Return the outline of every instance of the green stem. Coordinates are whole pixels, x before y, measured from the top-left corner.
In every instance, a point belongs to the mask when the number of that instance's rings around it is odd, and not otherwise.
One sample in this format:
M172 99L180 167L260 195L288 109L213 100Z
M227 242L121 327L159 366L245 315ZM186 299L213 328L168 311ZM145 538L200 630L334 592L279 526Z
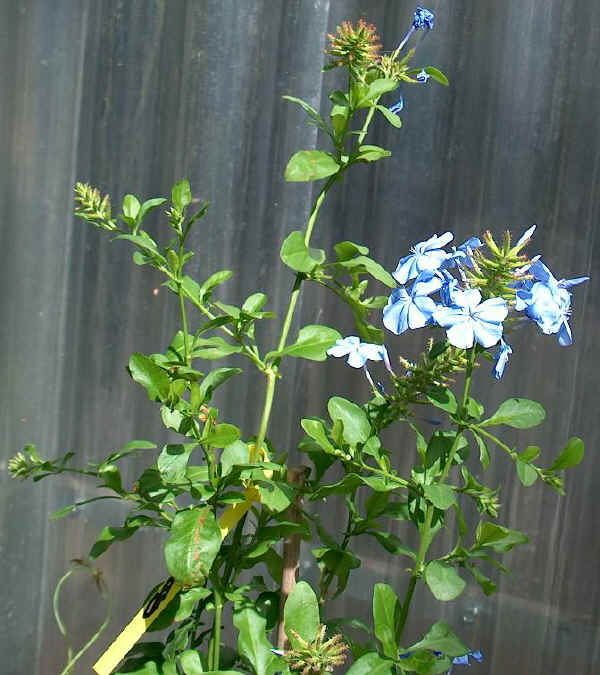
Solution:
M481 435L487 438L492 441L502 449L510 455L513 460L517 458L517 453L495 436L484 429L478 426L474 425L474 429L476 433Z
M223 605L223 598L217 585L215 584L213 594L214 592L215 614L209 652L209 667L211 670L218 671L220 663L220 644L221 628Z
M407 590L401 608L396 631L396 640L399 645L407 619L410 606L418 578L423 574L425 558L432 541L431 529L435 507L430 503L427 508L420 540L419 548ZM471 384L471 380L476 358L476 346L472 347L467 366L460 413L465 414ZM445 464L442 471L438 484L443 484L448 476L465 426L459 425Z
M323 578L323 581L319 583L320 590L319 597L319 604L323 605L327 598L327 594L335 574L336 569L329 569ZM353 527L353 520L351 511L349 509L347 524L340 550L345 551L352 535ZM354 500L356 496L356 489L351 498Z

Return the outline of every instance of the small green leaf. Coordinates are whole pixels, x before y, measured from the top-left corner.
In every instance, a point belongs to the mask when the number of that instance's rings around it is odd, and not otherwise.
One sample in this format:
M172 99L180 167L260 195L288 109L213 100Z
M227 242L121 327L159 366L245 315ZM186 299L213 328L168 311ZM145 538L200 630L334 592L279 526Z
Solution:
M201 402L209 400L212 396L214 390L232 377L243 372L241 368L218 368L208 373L200 385L198 394Z
M484 470L488 468L490 463L490 456L489 451L485 442L476 432L472 430L473 436L474 436L479 448L479 455L481 464Z
M214 426L207 435L202 438L202 443L206 445L221 448L228 446L236 441L240 438L240 431L236 426L225 423L221 423Z
M203 669L199 653L194 650L184 650L178 657L179 663L185 675L202 675L206 672Z
M219 526L210 507L195 507L177 513L172 524L169 537L164 547L165 556L167 567L170 573L180 585L188 587L198 586L203 584L220 549L221 543L221 535Z
M285 179L290 182L315 181L330 176L338 172L340 167L334 157L330 154L316 150L303 150L294 154L289 161L285 171Z
M376 109L382 113L389 123L393 125L396 128L401 128L402 124L401 118L396 114L392 112L386 107L381 105L377 105Z
M190 184L185 178L183 180L175 184L172 190L171 198L173 204L178 211L182 212L187 205L191 203L192 199Z
M156 208L166 202L166 198L156 198L145 201L142 205L137 215L136 220L138 224L142 222L147 213L155 208Z
M122 207L123 215L130 219L135 220L140 210L140 202L133 194L128 194L124 196Z
M371 434L371 426L366 414L358 405L341 397L332 397L328 403L328 411L330 416L333 421L340 420L343 424L343 435L345 440L352 446L366 442Z
M284 618L285 630L293 649L298 646L298 642L291 632L293 630L305 641L310 642L316 638L320 622L318 601L316 595L309 584L303 581L299 581L294 587L286 601L284 609Z
M123 527L104 527L101 531L96 541L90 551L89 556L92 560L97 558L101 555L116 541L122 541L130 537L139 529L140 525L135 525L126 525Z
M448 87L449 83L448 79L444 73L435 67L431 66L424 67L425 72L429 74L434 80Z
M411 651L421 649L427 649L433 651L439 651L451 658L467 654L470 650L453 632L448 624L443 621L437 621L426 634L423 639L410 647L407 651Z
M529 446L521 453L520 458L525 462L532 462L540 455L541 449L537 446Z
M321 325L309 325L301 328L294 343L284 348L278 355L285 355L304 358L316 361L321 361L325 360L327 356L326 352L341 336L337 330ZM276 354L271 352L270 357Z
M396 670L393 661L383 658L376 652L369 652L364 654L351 666L345 675L392 675Z
M370 145L363 145L358 148L358 154L356 158L357 161L363 161L372 162L377 161L383 158L391 156L392 152L378 146Z
M324 451L330 454L335 454L335 449L328 439L325 428L321 420L315 419L301 419L301 425L303 429L309 436L315 440Z
M418 675L438 675L445 674L451 671L452 662L449 658L435 653L429 650L410 651L410 655L404 655L400 662L405 670L416 673Z
M537 481L538 475L535 469L529 463L517 458L516 461L516 466L518 475L521 482L524 486L528 487L532 485Z
M453 600L461 594L467 584L458 574L454 567L436 560L429 562L425 570L425 580L433 595L440 601L449 601Z
M173 444L165 445L157 460L157 467L163 478L166 482L173 483L178 483L185 479L187 463L194 448L197 447L197 443L187 443L183 444Z
M366 107L373 103L378 98L384 94L395 90L398 86L398 82L392 79L381 78L372 82L369 86L366 92L357 105L357 108Z
M338 261L346 261L359 255L366 255L369 253L369 249L364 246L356 244L350 241L343 241L335 244L334 248Z
M295 271L309 274L320 264L325 260L325 252L320 249L309 249L305 243L304 234L300 231L293 231L284 241L280 252L280 256L283 262L289 267Z
M441 510L446 510L457 503L454 491L449 485L441 484L433 484L424 486L424 493L426 498L437 508Z
M221 457L221 475L225 476L230 473L233 467L237 465L243 465L249 463L249 448L244 442L237 440L224 448Z
M353 273L368 273L375 279L381 282L390 288L394 288L398 285L390 273L386 270L377 262L366 256L361 255L350 259L342 261L338 263L343 268L348 270Z
M533 427L538 425L545 419L545 410L539 403L531 400L519 398L512 398L503 402L492 417L479 423L481 427L492 426L503 424L515 428L521 429Z
M398 654L398 648L396 642L396 633L397 625L401 608L401 604L394 590L387 584L381 583L377 583L374 588L373 597L373 609L374 631L375 635L382 645L384 654L389 658L396 659Z
M210 338L194 338L192 357L212 360L222 358L241 351L241 346L232 344L220 337L215 336Z
M512 549L516 545L526 543L530 540L524 533L497 525L487 521L480 521L475 534L476 542L479 547L487 547L491 548L496 552L506 552Z
M230 270L221 270L214 273L202 284L200 288L202 298L210 297L210 294L215 287L221 284L229 279L233 276L233 272Z
M134 353L129 360L129 372L134 380L146 388L150 400L164 400L169 396L170 386L170 379L167 373L148 357L139 353Z
M458 403L454 394L448 387L441 386L429 390L426 394L427 398L433 405L454 415L458 410Z
M271 651L271 646L266 637L266 619L261 616L252 608L246 608L234 613L233 622L239 632L238 639L238 652L250 662L256 675L270 675L276 671L277 664L282 663ZM279 670L284 670L280 665Z
M584 454L584 443L580 438L572 437L569 440L566 446L559 455L550 468L551 471L556 471L566 469L577 465L583 460Z

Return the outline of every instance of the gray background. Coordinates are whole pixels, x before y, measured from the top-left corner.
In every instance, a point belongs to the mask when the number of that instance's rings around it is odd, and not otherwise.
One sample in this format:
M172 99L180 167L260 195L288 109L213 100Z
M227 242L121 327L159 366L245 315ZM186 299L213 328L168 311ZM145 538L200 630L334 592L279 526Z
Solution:
M131 250L72 217L71 186L86 179L119 198L128 191L146 198L165 194L175 180L187 175L197 196L212 200L211 211L194 236L194 272L202 279L221 267L238 270L221 295L225 301L241 300L257 288L268 293L272 309L282 311L291 285L291 273L278 262L278 248L285 234L303 225L315 186L283 183L286 159L297 149L314 147L318 140L298 109L280 99L283 94L299 95L319 107L337 76L321 72L325 34L343 19L364 16L377 25L385 46L392 49L407 28L415 4L411 1L232 1L0 0L0 203L1 207L0 324L2 465L27 442L35 442L48 457L76 448L80 463L98 459L133 438L165 440L156 410L124 370L131 351L153 352L166 346L177 321L177 303L162 290L154 272L131 265ZM553 414L541 429L513 437L519 448L534 440L543 447L548 464L571 434L582 435L589 449L586 461L567 476L568 495L561 499L542 484L523 489L506 457L494 455L488 482L502 485L502 521L529 532L532 543L505 557L515 574L500 579L500 593L487 599L471 584L457 602L441 607L425 591L417 593L406 640L415 638L442 614L470 644L486 652L480 673L593 673L600 657L598 633L599 583L597 418L600 371L595 354L597 323L594 301L600 281L597 253L600 102L599 66L600 4L591 0L435 1L436 29L420 46L416 62L439 65L452 80L449 90L436 85L407 89L402 131L377 122L371 140L394 151L390 159L356 170L330 194L313 242L326 249L344 237L370 245L373 255L391 269L410 244L436 231L453 230L459 240L487 228L520 230L539 222L535 243L558 276L592 275L592 282L575 290L572 348L563 349L531 328L511 337L515 353L501 385L482 371L475 376L475 391L490 409L513 393L540 400ZM120 524L125 511L102 501L55 523L47 516L72 501L94 495L93 484L68 477L33 485L14 482L2 471L0 538L3 619L0 623L0 646L6 675L60 672L64 651L51 615L51 592L72 558L86 554L103 524ZM300 436L297 417L321 413L333 392L364 400L369 393L362 378L338 361L321 364L289 360L285 365L287 379L278 390L271 438L279 449L293 449ZM116 599L113 623L78 671L83 673L139 606L148 588L164 575L160 534L142 531L127 543L113 547L99 562ZM404 590L404 563L358 540L355 550L364 560L332 614L368 614L373 582L384 579ZM263 382L241 378L218 399L248 436L256 432ZM92 633L102 614L90 583L81 579L69 585L64 613L79 642ZM295 325L320 321L351 329L346 309L316 288L307 287ZM408 467L415 451L400 432L388 439L400 467ZM423 332L388 341L392 354L417 354ZM334 499L325 510L333 523L344 521ZM274 340L275 322L260 335L268 345ZM143 460L125 474L132 481Z

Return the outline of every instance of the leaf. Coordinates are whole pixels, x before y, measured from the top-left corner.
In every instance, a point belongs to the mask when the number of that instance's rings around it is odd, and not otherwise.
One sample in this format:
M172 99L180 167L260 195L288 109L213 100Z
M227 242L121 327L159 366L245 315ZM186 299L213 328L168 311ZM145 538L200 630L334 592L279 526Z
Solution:
M215 287L221 284L229 279L233 276L233 272L230 270L221 270L214 273L201 285L200 289L202 298L206 298L210 297L210 294Z
M545 410L539 403L531 400L518 398L511 398L502 403L492 417L479 423L479 426L485 427L503 424L515 428L521 429L533 427L538 425L545 419Z
M474 436L479 448L479 454L480 462L484 470L488 468L490 463L490 456L489 451L485 442L474 430L471 430Z
M214 390L232 377L243 372L241 368L218 368L208 373L202 382L199 387L199 395L201 402L208 401L211 399Z
M316 595L310 585L303 581L299 581L295 586L285 602L284 611L284 618L285 630L293 649L299 645L298 641L291 632L293 629L303 640L310 642L316 638L320 622L318 601Z
M382 113L389 123L393 125L396 128L401 128L402 124L401 118L396 114L392 112L386 107L381 105L376 105L376 109Z
M237 440L236 441L226 446L221 455L221 475L225 476L230 473L233 466L247 464L249 461L249 448L244 442Z
M476 538L476 542L479 547L487 547L491 548L496 552L505 552L510 550L516 545L526 543L530 540L524 533L514 530L486 521L480 521L475 534Z
M363 145L358 148L358 154L356 157L356 161L374 162L386 157L392 156L390 151L375 145Z
M347 494L353 492L358 487L362 485L366 485L372 489L381 492L391 491L396 489L402 484L379 477L361 476L353 473L349 473L340 480L335 483L328 485L322 485L315 490L310 496L310 500L322 499L332 494Z
M330 131L325 122L316 110L309 104L300 98L285 95L281 98L297 104L302 107L311 119L313 124L330 135Z
M440 652L435 653L428 650L411 651L409 655L405 654L401 658L402 669L406 671L417 673L419 675L432 675L450 673L452 664L450 659L440 654Z
M365 255L361 255L338 263L340 266L353 272L370 274L373 278L381 282L390 288L396 288L397 284L394 278L378 263Z
M431 66L424 67L425 72L429 74L434 80L446 86L450 85L448 79L444 73L435 67Z
M335 454L335 449L328 439L325 428L321 420L317 419L301 419L301 425L306 434L315 440L323 450L329 454Z
M169 537L164 547L165 557L169 573L175 578L176 582L185 587L192 587L202 585L221 546L221 533L217 522L210 507L195 507L177 513L172 524Z
M345 675L392 675L395 671L394 666L394 662L383 658L376 652L369 652L364 654L351 666Z
M141 223L148 212L161 205L166 202L166 198L155 198L146 201L142 204L136 218L137 224Z
M173 204L178 211L182 212L187 205L191 203L192 199L191 190L188 180L184 179L177 183L176 183L172 189L171 198Z
M394 659L397 658L398 650L396 643L396 634L397 624L401 608L401 604L397 595L389 584L377 583L374 588L373 597L373 609L374 631L375 635L382 644L384 655Z
M285 171L285 179L290 182L312 181L321 179L337 173L340 167L334 157L330 154L316 150L302 150L294 154L289 161Z
M92 560L97 558L101 555L116 541L122 541L130 537L139 529L140 525L126 525L123 527L104 527L101 531L96 541L93 545L90 551L89 556Z
M301 328L295 342L279 352L271 352L268 356L272 357L276 354L280 356L285 355L304 358L316 361L324 361L327 356L326 352L341 336L337 330L321 325L309 325Z
M366 414L358 405L341 397L336 397L329 398L328 407L328 411L330 416L333 421L340 420L343 424L343 438L352 446L366 442L371 434L371 426Z
M334 248L338 261L343 262L360 255L366 255L369 253L369 249L364 246L356 244L350 241L343 241L335 244Z
M444 511L457 503L455 493L451 486L443 484L432 484L424 486L424 493L426 498L437 508Z
M170 379L167 373L148 357L139 353L134 353L129 360L129 372L134 380L146 388L150 400L159 400L163 401L168 398L170 389Z
M538 477L536 470L532 467L530 463L526 462L519 458L516 458L516 466L518 475L521 482L524 486L528 487L534 484Z
M239 353L242 349L242 346L232 344L220 337L214 337L208 338L195 338L193 348L192 357L211 360L225 357L235 353Z
M520 458L525 462L531 462L535 460L540 454L541 450L538 446L527 446L527 448L521 453Z
M436 621L421 641L411 646L407 651L412 651L420 649L427 649L433 651L438 651L452 658L466 654L471 650L455 635L449 625L443 621Z
M261 292L257 292L250 295L244 302L241 308L243 312L247 314L252 315L258 312L262 309L266 303L268 299L267 295Z
M338 596L343 592L347 585L349 577L351 571L360 567L361 563L360 559L349 551L338 548L336 543L336 547L331 548L323 547L313 549L312 553L319 562L319 566L324 573L330 573L337 578L337 587L332 599Z
M304 234L300 231L293 231L284 241L280 252L280 256L285 265L298 272L309 274L320 264L325 260L325 252L320 249L309 249L305 242Z
M194 650L184 650L178 657L180 665L186 675L201 675L205 672L203 669L199 653Z
M452 414L455 414L458 410L458 403L454 394L449 388L440 386L429 390L426 394L428 400L435 406Z
M584 454L584 443L579 437L571 437L566 446L559 455L550 468L551 471L556 471L569 468L578 464L583 460Z
M365 94L358 103L357 108L365 107L383 94L393 91L398 88L398 82L392 79L381 78L372 82L369 86Z
M282 483L277 483L273 481L264 481L260 480L257 485L261 496L261 502L270 510L275 513L281 512L289 506L294 495L293 489L289 485Z
M140 202L135 196L131 194L126 194L123 200L122 207L123 215L127 218L135 220L140 210Z
M177 483L183 481L186 475L186 468L191 454L195 447L197 447L197 443L186 443L184 444L175 444L165 445L157 460L157 467L165 481L171 483Z
M201 439L203 444L219 448L223 448L237 441L240 437L240 431L236 426L225 423L221 423L214 426L207 435Z
M261 616L252 608L247 608L233 614L233 623L239 632L238 639L238 652L247 659L253 667L256 675L269 675L274 672L273 666L281 661L271 651L271 646L266 637L266 619Z
M425 571L425 580L435 598L441 601L451 601L460 595L466 586L466 582L460 577L454 567L436 560L434 560L427 565Z
M212 591L204 587L197 587L178 593L179 604L174 619L176 621L181 621L188 618L191 614L199 601L207 598L212 595Z

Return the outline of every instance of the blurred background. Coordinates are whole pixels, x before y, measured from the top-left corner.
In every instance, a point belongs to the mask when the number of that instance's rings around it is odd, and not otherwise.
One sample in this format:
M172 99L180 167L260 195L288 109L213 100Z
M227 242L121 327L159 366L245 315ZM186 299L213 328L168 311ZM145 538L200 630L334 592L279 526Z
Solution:
M97 460L136 437L164 443L168 436L152 403L124 370L130 353L164 350L177 326L178 308L152 270L131 265L131 248L72 218L72 187L77 180L90 181L119 202L127 191L144 198L167 195L174 181L188 176L195 196L212 202L209 213L193 236L192 272L202 280L223 267L237 272L220 294L223 301L238 302L257 289L269 293L269 309L282 313L293 280L279 260L279 245L288 232L302 227L318 184L285 184L282 172L291 153L320 143L300 109L282 100L284 94L299 96L325 111L338 74L322 72L326 36L343 20L364 17L377 25L385 49L393 49L410 24L415 0L30 0L0 0L0 236L1 468L27 442L37 443L44 457L75 450L79 464ZM511 336L514 355L500 385L483 369L475 376L474 393L491 410L511 394L537 399L551 412L543 427L511 436L517 448L536 441L548 465L572 434L585 438L586 460L567 474L567 496L561 498L543 484L523 488L508 458L495 454L486 476L490 485L502 485L500 522L529 533L531 542L504 557L514 575L493 575L500 592L488 599L472 583L456 602L442 605L420 588L406 634L416 640L437 617L449 621L468 644L486 654L478 673L597 673L600 659L599 499L600 461L597 457L600 366L596 356L599 264L600 79L600 4L592 0L434 0L426 3L436 14L435 30L420 44L415 63L440 67L452 84L407 87L401 131L377 120L370 141L392 150L392 158L354 170L329 195L312 241L326 250L343 238L369 245L372 256L391 270L412 243L449 229L460 241L489 227L496 234L508 227L518 234L535 221L539 225L532 252L540 251L558 278L590 274L592 281L574 291L573 347L563 348L532 326ZM126 511L108 501L90 505L56 522L49 515L72 502L94 496L94 482L65 477L24 484L12 480L0 471L1 650L5 675L60 672L65 663L65 649L52 616L52 592L73 558L85 556L103 525L121 525ZM299 417L324 414L327 398L335 393L362 401L370 395L363 377L336 359L322 364L289 359L278 391L270 438L277 448L293 452L301 436ZM159 532L143 531L111 549L98 561L114 597L114 616L110 626L76 670L84 674L165 572ZM358 539L354 550L364 561L330 614L369 617L373 583L385 580L404 592L406 563ZM85 642L102 619L102 607L92 583L79 575L65 587L64 616L77 644ZM222 390L217 403L248 437L256 432L264 382L242 376ZM295 325L322 322L352 331L349 311L321 289L307 285ZM399 431L387 439L399 467L410 467L415 449L409 438ZM424 332L387 340L392 357L418 355ZM342 504L334 499L320 508L332 528L345 520ZM316 574L308 545L303 551L302 572L310 581ZM273 345L277 321L260 334L265 345ZM168 235L157 216L149 228L159 238ZM124 470L131 481L149 457ZM406 525L394 531L411 544Z

